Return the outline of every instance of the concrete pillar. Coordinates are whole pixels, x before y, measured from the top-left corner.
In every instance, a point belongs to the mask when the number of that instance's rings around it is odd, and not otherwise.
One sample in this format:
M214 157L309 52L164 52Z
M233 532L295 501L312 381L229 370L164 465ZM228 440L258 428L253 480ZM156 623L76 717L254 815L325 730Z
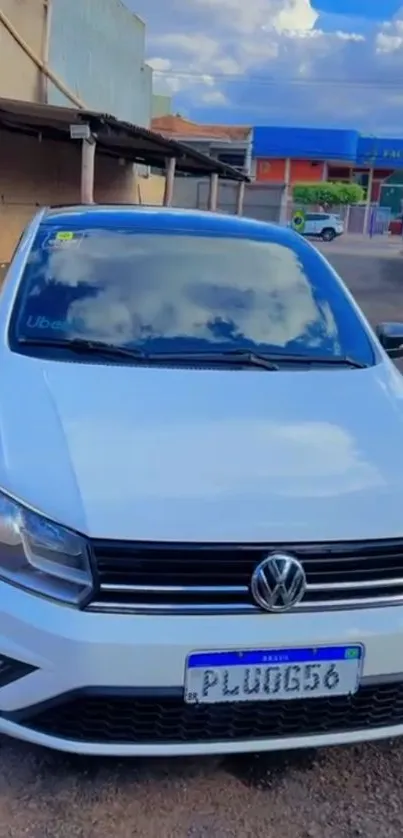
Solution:
M213 212L217 211L218 197L218 189L219 185L218 174L213 173L210 178L210 184L208 204L208 209Z
M91 137L82 141L81 181L81 202L84 204L94 204L94 190L95 168L95 161L96 143L94 137Z
M248 137L246 150L245 155L245 173L250 176L252 171L252 164L253 142L253 130L251 130Z
M374 171L372 166L369 170L368 184L367 191L367 196L364 215L364 234L369 234L369 225L371 205L371 201Z
M245 190L245 182L243 181L238 184L237 196L236 211L236 215L243 215L243 210Z
M140 187L140 183L138 169L137 164L133 164L133 200L136 205L140 205L142 202Z
M291 172L291 161L289 157L285 161L284 186L284 190L281 201L280 214L280 224L286 224L288 219L288 205L290 192Z
M176 166L176 159L172 157L172 158L167 159L166 164L165 186L164 193L164 199L163 204L168 207L172 205L173 195L174 189L174 185Z

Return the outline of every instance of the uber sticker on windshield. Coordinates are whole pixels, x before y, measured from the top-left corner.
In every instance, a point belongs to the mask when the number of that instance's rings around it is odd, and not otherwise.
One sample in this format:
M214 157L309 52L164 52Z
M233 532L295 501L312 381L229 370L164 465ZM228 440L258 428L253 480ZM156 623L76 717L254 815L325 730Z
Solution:
M43 244L44 249L59 249L69 247L78 247L80 244L83 236L72 231L58 231L58 232L47 237Z

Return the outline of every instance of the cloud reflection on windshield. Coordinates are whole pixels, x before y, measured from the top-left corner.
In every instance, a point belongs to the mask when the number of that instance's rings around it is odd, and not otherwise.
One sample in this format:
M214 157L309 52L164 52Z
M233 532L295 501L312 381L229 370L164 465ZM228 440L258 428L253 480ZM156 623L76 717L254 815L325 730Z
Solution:
M151 339L185 337L213 342L243 340L282 347L299 338L311 348L329 342L334 352L338 350L338 331L329 304L314 298L313 290L295 251L280 244L247 240L184 236L134 235L102 231L81 240L78 247L50 250L46 274L48 280L83 289L83 294L69 304L65 317L69 336L78 335L120 343L145 341ZM84 286L95 286L98 292L89 296Z

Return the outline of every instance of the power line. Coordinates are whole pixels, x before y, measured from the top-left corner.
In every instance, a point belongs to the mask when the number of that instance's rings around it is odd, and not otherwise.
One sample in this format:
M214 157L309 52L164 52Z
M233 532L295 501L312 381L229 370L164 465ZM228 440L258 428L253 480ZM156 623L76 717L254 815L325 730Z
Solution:
M384 81L377 79L363 79L345 80L334 78L301 79L300 77L293 77L273 78L261 76L246 76L242 74L235 74L187 71L183 70L161 70L155 69L153 74L166 78L186 78L197 81L204 82L206 78L227 83L255 84L261 86L287 85L304 86L335 86L343 88L359 87L376 89L397 90L402 91L403 85L403 80Z

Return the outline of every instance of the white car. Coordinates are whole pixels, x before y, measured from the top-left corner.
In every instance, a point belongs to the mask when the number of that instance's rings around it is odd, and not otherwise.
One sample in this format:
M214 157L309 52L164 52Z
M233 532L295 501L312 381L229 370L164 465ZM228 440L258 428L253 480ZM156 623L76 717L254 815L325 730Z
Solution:
M321 254L291 230L226 215L157 208L74 207L42 210L24 232L9 269L0 300L0 609L0 733L69 752L125 756L203 754L274 750L350 743L403 734L403 380L387 354L402 355L403 325L383 324L377 338L341 281Z
M301 231L305 237L320 238L324 241L330 242L344 233L344 224L339 215L331 213L306 213L304 217L304 225Z

